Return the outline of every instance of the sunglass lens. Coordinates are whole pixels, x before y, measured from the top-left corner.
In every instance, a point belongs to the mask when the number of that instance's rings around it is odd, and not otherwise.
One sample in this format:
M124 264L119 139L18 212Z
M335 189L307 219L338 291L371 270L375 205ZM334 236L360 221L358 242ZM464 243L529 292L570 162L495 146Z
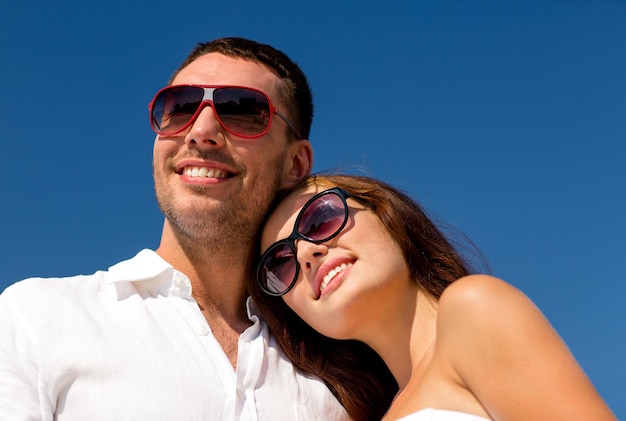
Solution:
M247 136L258 136L265 132L270 123L271 112L267 97L261 93L253 90L242 88L217 88L213 95L214 106L217 114L223 125L236 134Z
M329 193L320 196L308 205L301 215L298 224L297 229L300 234L310 240L319 241L324 241L337 233L342 227L346 219L346 209L343 200L335 193Z
M271 249L266 252L264 260L261 263L259 277L264 288L270 293L280 294L287 290L293 281L296 275L296 256L287 242L277 244Z
M202 88L186 86L180 87L173 87L165 89L159 93L155 99L153 104L151 117L153 126L158 133L175 133L185 126L191 119L202 102L204 92Z

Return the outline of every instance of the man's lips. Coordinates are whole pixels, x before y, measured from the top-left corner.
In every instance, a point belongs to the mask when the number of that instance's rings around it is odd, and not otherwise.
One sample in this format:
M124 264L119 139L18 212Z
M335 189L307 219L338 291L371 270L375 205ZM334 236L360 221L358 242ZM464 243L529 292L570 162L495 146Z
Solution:
M220 169L216 168L203 167L191 166L187 166L189 167L184 167L181 174L183 174L189 177L197 177L204 178L202 177L211 178L226 178L228 175L228 173Z
M227 178L232 177L234 173L228 167L223 164L212 162L193 160L194 161L189 160L185 161L181 161L176 167L176 173L191 178Z

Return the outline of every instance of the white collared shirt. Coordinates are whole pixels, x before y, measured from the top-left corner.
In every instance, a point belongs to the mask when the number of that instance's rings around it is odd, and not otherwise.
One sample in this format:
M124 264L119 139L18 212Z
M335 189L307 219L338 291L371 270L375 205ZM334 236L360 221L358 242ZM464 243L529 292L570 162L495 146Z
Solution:
M0 296L0 420L88 421L231 420L348 420L346 413L321 380L296 371L257 316L252 303L248 299L248 315L253 324L239 337L236 372L216 340L191 293L191 285L187 277L173 268L152 251L144 249L133 258L91 275L65 278L33 278L11 285Z

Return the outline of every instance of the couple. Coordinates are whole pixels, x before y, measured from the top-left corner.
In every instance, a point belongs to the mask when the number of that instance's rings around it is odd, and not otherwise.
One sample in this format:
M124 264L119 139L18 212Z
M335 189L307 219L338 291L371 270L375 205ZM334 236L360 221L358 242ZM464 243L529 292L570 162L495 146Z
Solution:
M217 419L270 420L419 419L615 419L549 324L523 295L504 282L484 275L471 275L467 265L415 203L392 188L372 179L336 176L310 177L313 150L308 139L313 113L311 92L302 70L283 53L267 45L239 38L225 38L198 45L149 104L150 122L156 133L153 162L156 198L165 217L160 246L92 275L50 279L35 278L16 283L0 295L0 420L184 420ZM284 200L271 203L280 191Z

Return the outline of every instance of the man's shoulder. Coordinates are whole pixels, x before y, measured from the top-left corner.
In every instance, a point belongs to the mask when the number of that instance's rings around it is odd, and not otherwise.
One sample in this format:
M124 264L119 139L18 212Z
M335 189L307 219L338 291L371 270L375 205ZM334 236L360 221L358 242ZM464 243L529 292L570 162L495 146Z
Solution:
M89 274L82 274L60 277L33 277L21 280L7 287L0 296L17 300L29 299L27 300L39 299L48 300L59 296L74 297L78 298L85 295L96 294L108 285L120 280L129 280L145 267L145 260L155 253L150 250L143 250L133 257L117 263L106 269L99 270ZM149 266L145 271L150 272Z
M16 300L31 300L35 299L48 300L60 295L80 295L90 289L98 289L102 284L106 282L107 275L107 271L98 271L92 274L61 277L34 277L25 279L17 282L7 287L2 293L0 297L9 298Z

